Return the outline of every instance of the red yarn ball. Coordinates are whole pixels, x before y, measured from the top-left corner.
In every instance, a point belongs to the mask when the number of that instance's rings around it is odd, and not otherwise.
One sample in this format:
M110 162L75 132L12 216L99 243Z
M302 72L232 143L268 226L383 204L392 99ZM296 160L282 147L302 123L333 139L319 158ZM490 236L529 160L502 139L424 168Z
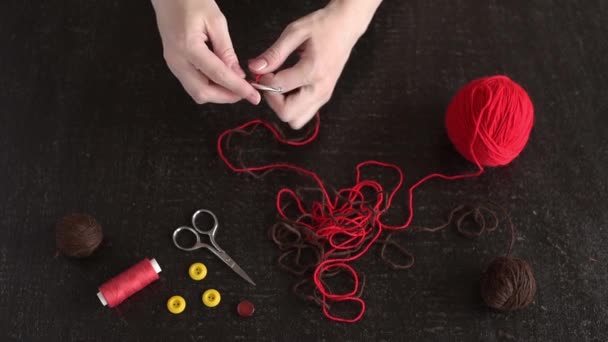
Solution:
M449 138L459 152L468 160L484 166L495 166L506 165L519 155L527 143L534 121L534 112L533 105L526 91L519 85L506 76L499 75L490 77L482 78L470 82L457 93L448 107L445 122Z

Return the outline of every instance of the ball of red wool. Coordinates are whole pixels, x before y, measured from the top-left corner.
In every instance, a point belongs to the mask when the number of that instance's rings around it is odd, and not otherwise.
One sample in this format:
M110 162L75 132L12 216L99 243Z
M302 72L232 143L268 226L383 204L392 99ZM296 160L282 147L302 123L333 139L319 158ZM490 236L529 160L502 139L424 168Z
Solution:
M533 105L526 91L519 85L506 76L499 75L478 79L470 82L457 93L448 107L445 122L449 138L459 152L468 160L486 166L495 166L506 165L519 155L527 143L534 121L534 112Z

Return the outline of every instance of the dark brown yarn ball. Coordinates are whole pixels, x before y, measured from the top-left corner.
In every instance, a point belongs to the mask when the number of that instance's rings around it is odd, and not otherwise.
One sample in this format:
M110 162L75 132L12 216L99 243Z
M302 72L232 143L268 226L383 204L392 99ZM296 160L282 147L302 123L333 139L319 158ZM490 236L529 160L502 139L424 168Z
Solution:
M56 242L58 251L62 254L71 257L80 258L90 256L99 246L103 239L103 234L101 225L95 219L89 215L76 213L65 216L58 221L56 227Z
M500 310L514 310L523 308L527 306L533 301L537 287L533 272L529 264L525 261L521 259L513 257L499 257L492 261L483 275L481 281L481 296L487 306Z

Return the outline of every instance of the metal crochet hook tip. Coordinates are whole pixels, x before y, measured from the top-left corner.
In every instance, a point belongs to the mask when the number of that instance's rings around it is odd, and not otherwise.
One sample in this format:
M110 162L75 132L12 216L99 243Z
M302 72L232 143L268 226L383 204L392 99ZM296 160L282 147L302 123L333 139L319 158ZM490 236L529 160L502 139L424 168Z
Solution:
M259 90L277 93L281 93L284 91L279 87L277 88L265 85L259 84L254 82L250 82L251 85L255 88Z

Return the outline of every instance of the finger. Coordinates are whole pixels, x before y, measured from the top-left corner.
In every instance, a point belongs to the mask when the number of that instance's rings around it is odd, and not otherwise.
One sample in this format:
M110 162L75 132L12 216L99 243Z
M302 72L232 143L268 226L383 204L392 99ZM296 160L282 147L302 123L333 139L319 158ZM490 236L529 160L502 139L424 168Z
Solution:
M271 74L271 78L266 75L260 80L263 84L280 89L284 92L289 92L303 86L310 85L313 83L313 68L312 63L307 59L301 59L296 65L290 68L282 70L275 74Z
M286 96L280 93L268 92L264 92L264 98L266 102L277 115L277 116L281 121L286 122L288 121L283 117L283 108L284 110Z
M184 64L174 69L174 73L179 80L186 91L194 100L197 104L203 104L208 102L217 103L233 103L238 102L241 98L225 89L216 85L212 84L193 66L184 61Z
M221 16L211 20L208 24L208 36L213 48L213 51L224 63L226 65L234 71L243 79L246 75L245 73L241 68L239 64L238 59L231 40L227 23L225 17Z
M300 22L294 22L286 28L278 39L272 46L259 56L249 62L249 67L253 73L264 73L273 72L281 66L289 56L292 53L308 39L308 31L305 25Z
M212 81L239 96L246 99L253 104L256 105L260 102L261 98L260 94L246 81L240 77L231 69L227 66L212 52L208 48L202 40L193 44L189 49L189 55L191 63Z
M318 105L316 106L312 106L308 107L308 110L304 112L296 119L289 122L290 127L295 130L298 130L305 126L316 114L319 110L321 106L322 105Z
M270 107L273 109L281 121L289 123L297 121L302 115L307 116L312 110L313 112L319 107L311 109L311 107L315 107L316 100L312 91L312 87L306 87L299 88L296 92L286 96L282 94L270 93L265 93L265 98Z

